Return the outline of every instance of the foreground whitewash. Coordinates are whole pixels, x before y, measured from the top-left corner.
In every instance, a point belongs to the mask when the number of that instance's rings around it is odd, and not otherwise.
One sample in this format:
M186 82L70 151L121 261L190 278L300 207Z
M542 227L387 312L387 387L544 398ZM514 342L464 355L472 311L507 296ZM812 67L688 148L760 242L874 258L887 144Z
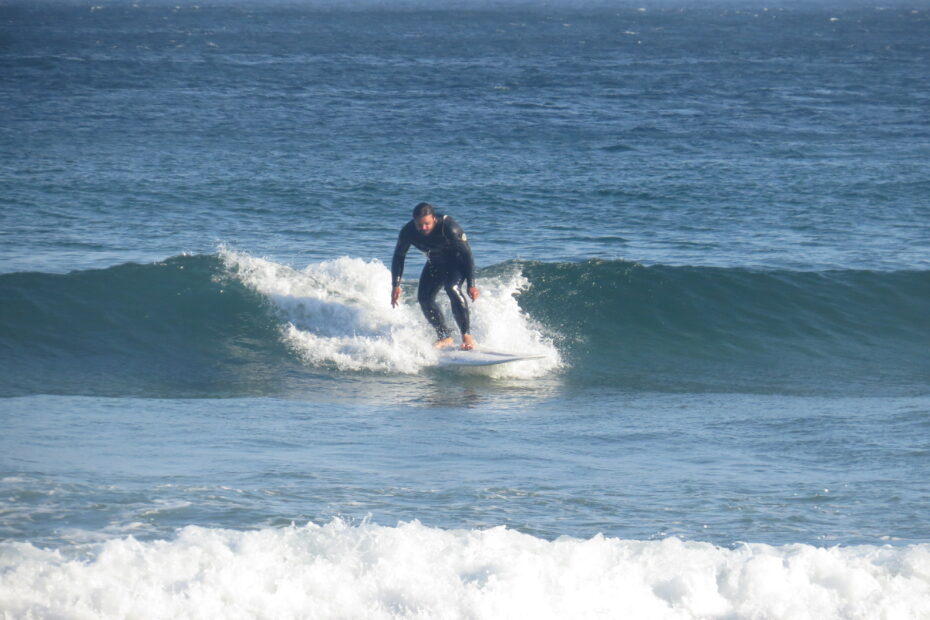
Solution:
M930 618L930 546L820 548L799 544L777 547L751 543L731 550L708 544L670 539L648 542L604 538L543 540L500 527L486 530L443 530L412 522L389 527L367 524L352 526L337 520L327 524L241 532L188 526L172 541L140 542L130 537L94 545L47 551L25 543L0 543L0 613L6 618L38 617L75 618L507 618Z

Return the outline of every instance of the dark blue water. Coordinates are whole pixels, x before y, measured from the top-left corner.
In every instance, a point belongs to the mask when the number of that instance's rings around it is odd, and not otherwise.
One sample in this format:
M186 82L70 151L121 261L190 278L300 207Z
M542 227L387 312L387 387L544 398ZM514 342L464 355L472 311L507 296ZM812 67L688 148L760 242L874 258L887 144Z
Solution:
M485 266L516 257L530 259L624 258L651 263L808 268L926 268L928 250L925 166L928 154L927 13L907 8L732 7L613 9L343 10L281 5L174 7L5 4L2 65L5 271L109 266L125 259L158 260L182 251L209 252L216 240L297 263L339 255L384 256L398 219L421 198L449 206L467 224Z
M924 4L710 3L499 5L232 3L183 4L48 2L0 3L0 452L0 611L15 616L218 615L356 617L567 617L617 615L696 617L872 617L898 610L908 618L930 613L927 576L930 446L930 175L930 8ZM399 309L389 307L389 261L398 230L423 199L455 217L466 229L479 269L473 333L482 346L542 355L538 360L477 371L440 370L409 279ZM406 274L414 279L422 260L411 253ZM575 582L594 588L582 602Z

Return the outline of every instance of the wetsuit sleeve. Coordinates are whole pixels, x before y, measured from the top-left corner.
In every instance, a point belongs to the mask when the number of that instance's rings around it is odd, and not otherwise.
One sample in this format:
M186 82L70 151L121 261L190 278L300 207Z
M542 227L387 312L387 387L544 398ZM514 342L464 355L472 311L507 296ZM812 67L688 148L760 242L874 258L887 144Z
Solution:
M392 286L395 287L400 285L402 275L404 270L405 258L411 244L406 235L406 227L404 227L399 234L392 260L391 272L392 276Z
M467 285L470 289L475 286L475 268L473 256L469 245L467 241L467 237L462 228L451 218L447 218L444 229L445 236L451 244L455 247L460 260L465 270L465 274L467 281Z

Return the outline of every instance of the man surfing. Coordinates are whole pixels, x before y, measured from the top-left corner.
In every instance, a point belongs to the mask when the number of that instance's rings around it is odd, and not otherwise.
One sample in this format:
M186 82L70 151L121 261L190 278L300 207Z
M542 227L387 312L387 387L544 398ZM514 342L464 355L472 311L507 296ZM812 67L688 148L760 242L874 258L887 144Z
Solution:
M407 252L412 245L425 254L427 260L420 277L418 289L418 300L425 317L437 332L438 339L433 345L438 348L448 348L454 346L454 341L437 304L436 299L440 288L444 288L450 300L453 315L462 335L461 350L474 350L475 344L470 332L469 311L467 302L462 292L462 286L467 280L467 293L473 302L478 298L479 293L474 280L474 260L464 231L450 216L436 213L432 205L422 202L413 209L413 219L401 229L392 259L392 282L391 305L396 308L401 292L400 284Z

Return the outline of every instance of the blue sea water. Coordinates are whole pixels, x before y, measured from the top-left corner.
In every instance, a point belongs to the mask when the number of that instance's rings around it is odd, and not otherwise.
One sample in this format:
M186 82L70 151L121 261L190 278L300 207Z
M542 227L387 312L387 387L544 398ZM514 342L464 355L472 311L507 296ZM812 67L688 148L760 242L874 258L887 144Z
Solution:
M710 2L399 3L257 2L170 3L44 0L0 2L0 613L3 617L484 618L520 617L779 618L930 617L930 116L930 7L926 3ZM391 309L389 262L398 230L423 199L456 218L467 231L479 269L473 333L481 346L544 356L536 360L476 370L440 368L414 297L421 257L408 255L402 305Z

